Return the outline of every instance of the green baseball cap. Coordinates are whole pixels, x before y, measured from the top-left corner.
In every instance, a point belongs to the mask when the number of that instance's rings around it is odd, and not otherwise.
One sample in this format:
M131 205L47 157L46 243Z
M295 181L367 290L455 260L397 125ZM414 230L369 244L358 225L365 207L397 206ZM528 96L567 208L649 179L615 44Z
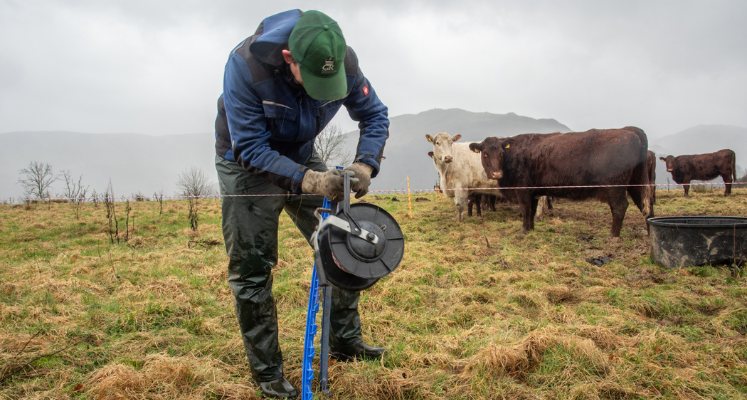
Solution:
M324 13L313 10L303 12L292 31L288 43L290 52L294 59L299 65L304 87L307 93L316 100L336 100L344 97L347 92L347 83L344 63L347 47L344 37L338 23Z

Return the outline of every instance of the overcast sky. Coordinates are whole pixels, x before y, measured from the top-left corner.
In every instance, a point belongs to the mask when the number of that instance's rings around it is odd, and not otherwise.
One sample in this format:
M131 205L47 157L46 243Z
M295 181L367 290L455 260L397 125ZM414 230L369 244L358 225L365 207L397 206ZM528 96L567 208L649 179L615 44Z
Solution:
M510 112L535 118L554 118L575 130L636 125L655 138L701 124L721 124L747 127L747 0L600 1L513 1L479 0L437 1L381 0L366 2L347 0L308 1L134 0L0 0L0 132L51 130L103 133L127 132L153 134L212 133L225 62L231 48L253 32L264 17L293 8L322 10L340 23L349 45L356 49L362 69L393 116L422 112L434 108L453 108L502 114ZM354 127L343 110L336 120L347 130Z

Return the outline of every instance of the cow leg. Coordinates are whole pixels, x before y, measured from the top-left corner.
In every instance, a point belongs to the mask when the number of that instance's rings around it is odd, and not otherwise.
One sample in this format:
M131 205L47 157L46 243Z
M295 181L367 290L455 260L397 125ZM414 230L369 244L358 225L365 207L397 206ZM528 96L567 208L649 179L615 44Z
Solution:
M478 217L482 217L482 201L483 195L479 193L475 193L474 196L475 196L475 200L476 212Z
M721 176L725 183L725 191L724 196L729 196L727 195L731 194L732 180L731 174L726 174L728 175L721 175Z
M473 213L473 207L475 203L475 195L473 194L469 194L467 200L467 217L471 217ZM479 211L479 207L478 205L478 209Z
M684 193L685 197L689 197L689 189L690 187L689 182L691 181L687 180L689 181L685 181L684 185L683 183Z
M630 186L627 190L630 196L634 203L642 213L646 216L650 211L646 210L645 199L648 190L646 186Z
M534 228L534 214L536 211L536 205L534 210L532 210L532 194L528 191L524 190L517 193L516 197L522 216L522 234L526 233Z
M439 173L441 177L440 184L441 193L445 195L450 198L454 198L454 190L449 190L447 189L451 189L445 177L445 174Z
M627 191L634 203L641 212L644 217L646 224L647 233L650 233L650 229L648 219L654 216L654 208L653 199L655 186L649 186L656 183L651 181L650 180L650 175L647 167L639 167L634 169L632 178L629 183L636 186L631 186L627 187ZM641 165L646 166L646 164Z
M532 197L531 202L531 208L530 229L534 231L534 226L535 218L537 214L537 210L539 202L539 199L537 198Z
M486 199L487 207L490 211L496 211L495 204L497 196L493 195L485 195L484 198Z
M610 236L614 238L619 237L626 211L628 207L628 202L625 188L609 188L607 191L607 198L612 214L612 224L610 232Z
M454 190L455 196L454 194L454 199L457 210L457 218L458 222L463 222L463 214L465 207L468 203L468 195L466 191L462 190ZM460 189L459 187L455 189Z

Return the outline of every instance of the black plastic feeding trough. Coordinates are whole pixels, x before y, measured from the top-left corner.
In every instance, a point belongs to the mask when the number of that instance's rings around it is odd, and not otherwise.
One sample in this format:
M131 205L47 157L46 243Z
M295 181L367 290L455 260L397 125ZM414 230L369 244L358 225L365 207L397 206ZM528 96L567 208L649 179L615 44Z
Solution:
M721 216L673 216L671 217L657 217L648 219L650 227L650 236L652 247L651 255L655 262L667 268L674 268L712 264L732 263L738 260L747 262L747 218L743 217Z

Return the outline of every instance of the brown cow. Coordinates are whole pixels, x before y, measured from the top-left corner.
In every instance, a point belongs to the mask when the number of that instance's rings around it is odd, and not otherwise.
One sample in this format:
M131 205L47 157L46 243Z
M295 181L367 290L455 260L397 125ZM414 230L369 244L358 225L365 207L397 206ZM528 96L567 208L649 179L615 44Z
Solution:
M622 129L592 130L584 132L572 132L561 134L524 134L506 138L488 137L481 143L472 143L469 148L481 154L482 164L488 177L498 180L500 190L507 198L515 200L519 203L523 219L522 233L534 229L534 220L538 202L537 197L543 195L561 197L577 200L596 198L609 204L613 218L610 235L618 238L628 204L626 190L646 218L654 213L647 190L649 179L647 164L648 144L646 134L638 128L628 127ZM596 186L583 188L551 188L554 186ZM629 186L599 187L601 185L637 185ZM527 189L510 189L513 187L532 187Z
M670 172L674 181L679 184L683 184L685 196L689 196L689 189L691 180L701 180L705 181L714 179L720 175L725 183L725 189L724 196L728 196L731 192L731 183L737 180L735 163L736 157L734 151L728 149L724 149L713 153L690 155L660 157L660 160L665 162L667 171Z

